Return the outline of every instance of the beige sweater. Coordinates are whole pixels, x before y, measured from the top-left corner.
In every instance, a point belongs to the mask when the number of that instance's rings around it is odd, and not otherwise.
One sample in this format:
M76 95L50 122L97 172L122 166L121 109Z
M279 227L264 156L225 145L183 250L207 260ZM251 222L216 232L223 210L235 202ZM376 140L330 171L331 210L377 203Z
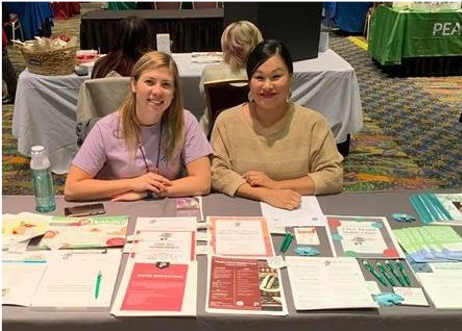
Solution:
M249 170L261 171L274 180L281 180L296 179L309 175L315 183L315 194L325 194L341 192L343 185L342 157L338 151L331 131L327 121L320 113L292 103L286 116L270 128L264 128L257 123L252 125L244 114L243 105L236 106L221 113L217 119L212 134L211 141L214 151L212 166L213 189L232 196L245 181L241 176Z

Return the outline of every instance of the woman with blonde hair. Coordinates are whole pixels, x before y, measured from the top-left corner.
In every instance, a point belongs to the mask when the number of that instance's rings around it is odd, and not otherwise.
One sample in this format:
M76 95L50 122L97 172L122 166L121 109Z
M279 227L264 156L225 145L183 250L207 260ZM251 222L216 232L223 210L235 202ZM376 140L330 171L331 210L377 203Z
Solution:
M227 26L224 31L221 38L221 46L223 54L223 61L218 64L209 65L204 68L202 73L200 85L201 94L204 95L204 83L216 81L236 79L247 80L247 74L245 68L247 58L252 51L263 39L262 35L258 28L252 23L248 21L236 21ZM209 131L209 122L207 109L206 108L200 122L201 126L207 134Z
M186 196L207 194L210 189L211 181L210 162L208 157L212 152L211 147L193 115L188 111L183 109L178 71L176 64L169 55L159 52L151 52L142 56L133 68L130 86L131 90L124 103L118 111L108 115L98 121L87 137L72 163L65 185L65 195L67 200L93 200L109 198L115 201L132 201L153 195L163 197ZM185 177L180 178L180 172L184 165L187 173Z

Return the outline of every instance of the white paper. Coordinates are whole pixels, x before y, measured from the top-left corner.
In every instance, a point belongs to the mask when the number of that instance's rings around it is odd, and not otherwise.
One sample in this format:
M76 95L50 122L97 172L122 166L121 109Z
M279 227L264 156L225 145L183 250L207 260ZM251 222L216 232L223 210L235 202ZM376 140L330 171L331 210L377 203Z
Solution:
M316 257L310 258L287 256L286 262L296 310L336 309L351 308L374 308L378 306L373 300L365 281L357 261L351 258L326 258Z
M170 34L166 33L162 34L156 34L157 50L157 51L162 52L169 54L171 53L170 44Z
M318 236L316 227L307 227L303 228L294 228L295 237L297 245L316 245L316 246L320 245L320 241Z
M2 305L9 305L30 306L34 294L46 268L46 261L42 260L20 260L16 261L10 260L8 261L2 261Z
M421 288L403 287L394 287L393 289L395 294L397 294L401 295L404 299L405 300L401 302L401 305L425 306L429 306L423 291Z
M444 276L433 274L419 273L418 276L420 282L429 296L435 307L441 309L462 309L462 277L452 276Z
M171 261L169 262L190 261L195 260L195 232L191 231L140 231L136 240L132 245L130 257L140 256L144 259L150 261Z
M436 308L443 309L462 309L462 262L447 262L442 263L429 263L430 267L434 272L428 273L422 272L416 274L420 282Z
M212 225L211 245L214 249L216 255L249 256L274 256L274 251L272 243L265 219L261 217L210 217L209 221Z
M121 257L121 250L112 249L104 253L80 253L64 252L55 259L49 261L48 266L31 303L33 308L42 309L54 308L65 309L104 309L110 306L111 300L119 269ZM97 291L99 272L102 276L99 285L99 291Z
M137 217L134 233L136 235L140 231L195 231L196 227L196 217Z
M313 196L303 196L301 205L298 209L291 211L274 207L266 203L262 202L260 203L262 211L262 215L267 218L268 225L271 233L285 233L285 227L302 226L326 226L326 219L321 209L317 198Z

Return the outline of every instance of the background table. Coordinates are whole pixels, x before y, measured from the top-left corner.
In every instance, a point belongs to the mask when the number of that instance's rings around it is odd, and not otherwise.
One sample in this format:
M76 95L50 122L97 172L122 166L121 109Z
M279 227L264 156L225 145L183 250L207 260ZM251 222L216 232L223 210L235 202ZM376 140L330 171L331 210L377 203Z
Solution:
M450 74L455 75L462 74L462 38L460 30L462 19L462 10L433 12L427 11L412 11L405 9L393 8L383 5L379 5L371 16L369 42L369 55L383 66L392 67L401 64L401 71L410 74ZM456 24L460 26L457 30Z
M199 256L197 318L151 318L147 317L137 318L115 318L107 312L32 311L24 307L2 306L2 323L7 331L23 330L46 331L79 330L86 328L94 330L122 331L129 330L174 330L204 330L277 331L284 330L299 331L317 330L342 331L348 330L369 331L388 331L392 330L421 331L459 330L462 320L462 310L437 310L430 308L405 306L374 309L334 310L295 312L294 305L286 268L282 270L282 274L289 315L285 317L265 316L209 314L205 312L206 280L206 257ZM390 221L392 212L402 212L415 214L408 200L410 194L416 192L388 192L371 194L357 193L343 193L338 195L318 197L323 213L330 214L372 216L386 216ZM156 201L142 201L127 203L104 202L107 212L112 215L121 214L130 215L129 234L133 230L136 217L174 216L175 204L173 198ZM223 216L258 216L262 213L258 202L238 198L230 198L220 194L214 194L203 198L204 208L204 216L216 215ZM18 213L22 211L34 211L33 196L3 196L4 213ZM64 206L77 205L74 203L66 203L62 197L58 197L56 215L62 215ZM395 222L391 222L392 227L405 226ZM365 272L366 279L373 280L372 276ZM458 232L462 233L462 227L455 227ZM277 237L275 245L279 242Z
M82 15L80 29L80 44L82 49L100 49L100 53L106 53L110 51L115 41L118 22L122 19L131 16L136 16L146 20L152 29L146 32L151 35L154 40L157 33L169 33L172 43L171 48L172 52L178 53L198 51L217 51L221 50L220 41L223 28L223 8L217 9L173 10L154 10L92 11Z
M74 74L67 76L45 76L33 74L26 70L19 75L15 107L13 117L13 134L18 140L18 151L24 155L29 155L32 145L42 144L47 147L50 157L53 172L61 174L67 172L71 161L77 149L75 132L76 122L76 110L79 87L87 77L79 77ZM362 127L363 120L359 86L355 72L351 65L333 51L329 50L322 53L315 59L294 62L294 76L292 97L293 101L322 113L329 122L338 144L347 141L347 135L358 132ZM191 63L191 53L172 54L179 68L184 104L185 108L190 109L198 120L202 115L205 105L204 97L200 94L199 85L201 73L206 64Z

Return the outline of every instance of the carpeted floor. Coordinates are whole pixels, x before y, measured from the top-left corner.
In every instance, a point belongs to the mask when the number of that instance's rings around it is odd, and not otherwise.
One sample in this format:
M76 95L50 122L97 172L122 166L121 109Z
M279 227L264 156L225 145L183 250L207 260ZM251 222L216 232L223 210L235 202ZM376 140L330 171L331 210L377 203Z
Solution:
M462 106L462 77L402 78L394 78L385 74L375 67L364 48L364 40L341 36L331 35L330 47L349 62L355 69L359 81L365 120L364 127L359 134L353 136L350 149L350 155L344 160L345 182L345 190L356 191L399 190L413 189L458 188L462 187L462 124L458 122ZM29 159L18 154L16 147L17 143L11 132L13 106L3 106L2 137L2 194L33 194L30 182ZM67 20L54 22L53 34L63 33L79 36L80 15ZM17 71L24 69L24 62L20 53L12 47L8 47L9 55ZM65 176L54 176L55 187L58 194L62 194ZM100 8L100 3L82 3L82 13Z

